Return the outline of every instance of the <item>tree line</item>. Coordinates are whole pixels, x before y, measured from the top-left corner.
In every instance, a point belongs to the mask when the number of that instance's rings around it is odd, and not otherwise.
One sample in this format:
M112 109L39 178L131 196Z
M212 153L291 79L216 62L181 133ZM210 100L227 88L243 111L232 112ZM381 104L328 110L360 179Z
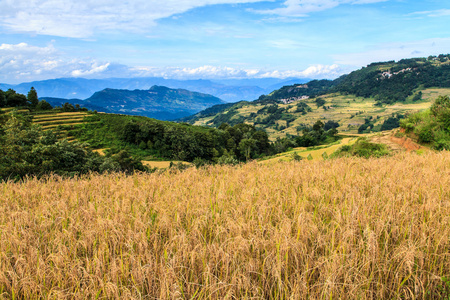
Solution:
M106 156L101 156L91 150L88 144L77 142L79 141L70 142L66 139L59 139L57 133L50 130L44 131L41 126L32 124L30 117L19 113L0 113L0 180L16 179L20 179L26 176L41 176L51 174L56 174L70 176L92 172L109 172L113 171L132 172L136 170L146 171L146 169L139 161L133 158L125 151L121 151L112 155Z
M27 96L19 93L12 89L8 89L7 91L0 90L0 108L7 107L25 107L38 110L49 110L53 108L47 101L43 100L39 100L37 93L34 87L31 87L30 91L28 92Z

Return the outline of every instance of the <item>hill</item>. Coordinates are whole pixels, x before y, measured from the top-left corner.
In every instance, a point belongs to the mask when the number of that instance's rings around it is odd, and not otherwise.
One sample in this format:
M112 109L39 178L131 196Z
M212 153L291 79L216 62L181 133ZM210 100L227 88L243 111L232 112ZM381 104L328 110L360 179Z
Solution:
M230 107L225 107L214 114L200 112L188 121L194 124L216 127L225 122L231 125L244 122L265 130L274 138L289 135L296 135L304 129L310 127L317 121L338 123L340 131L351 133L361 133L391 129L399 126L399 120L407 113L428 108L433 100L440 95L450 94L450 55L442 55L435 57L421 58L375 63L334 80L314 80L304 84L297 84L285 86L266 95L260 96L257 100L240 102Z
M181 89L172 89L160 86L154 86L147 90L127 90L105 89L99 92L94 93L91 97L85 100L73 99L65 99L42 97L48 102L53 105L60 105L66 102L102 112L138 115L156 118L162 120L172 120L188 116L214 105L226 103L218 98L213 96Z

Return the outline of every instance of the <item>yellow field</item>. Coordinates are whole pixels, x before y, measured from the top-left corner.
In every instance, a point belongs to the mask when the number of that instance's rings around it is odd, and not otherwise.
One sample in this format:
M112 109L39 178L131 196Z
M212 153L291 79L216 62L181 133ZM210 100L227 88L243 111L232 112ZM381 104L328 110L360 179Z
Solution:
M83 116L83 117L88 115L88 113L84 112L64 112L60 113L56 113L42 114L37 114L32 117L35 119L41 119L58 117L67 116Z
M57 113L39 114L33 115L33 123L35 124L42 125L42 128L46 130L49 129L55 129L59 125L77 125L84 124L83 118L88 115L86 112L64 112L62 113Z
M265 160L260 161L259 163L264 164L269 164L280 161L293 161L292 154L296 153L300 156L305 159L310 155L315 160L323 160L323 153L326 152L328 156L335 152L338 149L344 145L350 145L356 142L357 138L344 138L340 140L338 144L336 144L329 146L324 146L319 149L309 149L302 147L295 148L293 151L285 152L278 155L276 157Z
M422 98L426 100L434 100L440 96L443 96L450 95L450 88L430 88L423 91L422 90L423 95Z
M404 153L381 159L342 158L323 161L279 162L269 166L251 163L236 167L222 166L126 176L121 174L95 175L71 179L50 178L46 180L31 179L23 183L0 183L0 299L309 299L438 299L448 297L442 277L450 275L450 152L422 154Z
M79 122L83 120L83 118L78 118L68 117L70 118L58 119L54 120L54 119L49 120L43 119L43 120L41 119L33 122L33 123L38 124L44 123L49 124L55 123L64 125L68 123L66 122Z
M174 164L182 163L182 164L186 165L190 165L192 164L188 162L178 161L142 161L143 165L153 168L167 168L169 167L171 162Z

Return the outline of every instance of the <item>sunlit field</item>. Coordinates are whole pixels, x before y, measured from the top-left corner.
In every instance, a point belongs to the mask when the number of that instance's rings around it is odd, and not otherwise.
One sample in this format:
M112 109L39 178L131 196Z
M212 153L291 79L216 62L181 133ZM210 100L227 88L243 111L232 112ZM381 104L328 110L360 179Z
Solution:
M179 171L172 170L127 176L122 174L94 175L72 179L53 177L41 180L29 179L22 183L0 182L0 299L73 299L116 298L131 299L449 299L450 285L446 280L450 275L450 152L422 154L404 153L381 159L345 158L321 161L279 162L269 165L250 163L238 167L221 166Z

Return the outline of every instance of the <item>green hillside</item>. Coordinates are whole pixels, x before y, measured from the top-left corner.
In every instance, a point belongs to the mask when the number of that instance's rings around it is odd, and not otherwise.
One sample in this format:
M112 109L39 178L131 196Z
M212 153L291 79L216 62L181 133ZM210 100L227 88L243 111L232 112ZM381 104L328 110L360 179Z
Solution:
M409 59L371 64L366 67L332 81L328 80L316 80L303 84L286 86L267 95L263 95L253 102L240 102L228 108L224 108L215 114L200 113L190 120L193 124L206 126L217 127L224 123L232 124L245 123L253 125L257 128L265 130L273 140L279 137L301 134L304 129L308 129L319 120L324 123L334 124L339 123L339 132L356 133L365 133L391 129L399 126L399 121L408 113L429 108L431 104L438 96L450 94L450 55L441 55L436 57Z

